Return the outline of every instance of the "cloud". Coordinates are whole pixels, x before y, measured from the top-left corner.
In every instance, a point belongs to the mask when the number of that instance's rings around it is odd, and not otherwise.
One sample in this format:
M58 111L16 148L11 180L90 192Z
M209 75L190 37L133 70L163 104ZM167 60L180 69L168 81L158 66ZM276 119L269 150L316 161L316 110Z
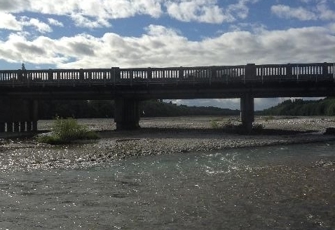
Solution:
M1 13L0 11L0 19L1 17L0 25L0 29L5 29L9 30L20 31L22 29L22 25L21 24L16 18L14 15L6 13Z
M227 4L225 8L220 7L217 1L211 0L181 0L177 1L168 1L164 4L167 8L167 12L171 17L181 21L188 22L194 21L208 23L216 23L231 22L235 21L239 19L243 19L247 18L249 11L247 4L252 3L252 4L257 2L257 0L238 0L237 3L231 4Z
M78 27L95 28L108 27L112 25L108 22L108 20L101 18L97 20L93 18L90 18L86 16L79 14L72 14L71 17L75 23L76 26Z
M294 18L298 19L302 21L315 20L318 18L316 14L302 7L294 8L284 5L276 5L271 7L271 12L278 16L278 17L290 19L290 18Z
M63 16L67 16L74 20L74 21L78 26L91 28L104 26L108 28L111 24L107 21L111 19L126 18L144 14L156 18L162 15L161 0L138 0L134 1L130 0L115 0L111 1L99 0L87 0L83 1L75 0L58 0L56 4L52 1L46 0L29 0L25 1L15 0L7 1L9 0L0 0L0 11L15 13L30 12L53 15Z
M165 4L167 8L167 12L171 17L181 21L187 22L194 21L210 23L220 23L224 21L230 21L233 19L229 16L224 15L223 10L219 6L214 4L214 2L210 0L206 1L200 0L195 0L193 1L180 1L182 2L169 1Z
M29 12L70 17L75 23L79 27L95 28L111 26L110 20L133 17L137 15L147 15L153 18L159 18L166 14L177 20L187 22L215 23L230 22L247 18L249 11L248 4L253 4L259 0L239 0L235 3L225 3L224 9L217 0L135 0L115 0L111 1L101 0L87 0L83 1L75 0L58 0L57 4L48 0L30 0L24 1L14 0L10 1L4 0L0 0L0 12L3 11L7 13L16 13Z
M6 13L1 13L0 11L0 19L1 17L0 25L0 29L3 29L15 31L21 31L26 27L32 27L34 28L41 33L45 33L50 32L52 31L51 27L47 24L43 22L42 23L39 19L33 18L29 18L25 16L21 17L17 17L12 14ZM56 23L56 19L50 22L52 23Z
M317 5L313 5L312 1L310 0L299 0L306 4L309 4L305 6L307 7L303 7L301 6L296 8L285 5L273 5L271 8L271 12L281 18L292 19L298 19L302 21L318 20L322 20L327 21L335 20L335 11L331 10L331 7L329 7L329 1L325 0L321 0L315 1Z
M14 33L4 41L0 41L0 59L12 61L28 60L36 65L53 63L59 68L108 68L112 66L129 67L151 67L184 66L225 65L235 65L251 63L262 64L271 63L328 62L334 61L335 39L334 31L329 29L335 27L331 25L324 27L311 27L283 30L269 30L263 29L255 32L243 31L235 31L219 34L215 37L205 38L199 41L192 41L183 36L179 31L159 25L151 25L146 28L145 33L137 37L120 36L114 33L106 33L100 37L84 34L80 34L73 37L64 37L57 39L48 38L41 36L29 39L21 34ZM25 42L32 49L27 52L22 52L22 46L17 45ZM42 56L41 48L44 52ZM38 56L32 56L33 53Z
M52 31L51 27L47 24L43 22L42 22L38 19L34 18L22 17L21 20L21 25L24 26L30 26L34 27L38 31L41 33L43 33L52 32Z
M321 2L322 3L319 3L317 7L317 11L319 12L319 18L322 20L335 20L335 11L330 10L326 4Z
M15 0L0 0L0 12L18 12L22 10L26 7L30 5L29 1Z
M60 27L64 27L64 24L61 22L57 20L52 18L48 18L48 21L50 25L52 25Z

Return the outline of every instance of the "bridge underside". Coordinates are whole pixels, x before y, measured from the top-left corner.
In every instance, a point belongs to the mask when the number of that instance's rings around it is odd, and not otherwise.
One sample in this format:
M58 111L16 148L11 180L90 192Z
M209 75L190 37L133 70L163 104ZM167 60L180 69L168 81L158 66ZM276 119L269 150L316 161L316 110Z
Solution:
M0 132L26 132L37 131L38 111L38 102L34 100L31 100L5 97L0 100Z
M153 99L177 99L210 98L240 98L241 102L240 106L242 127L248 132L252 129L252 124L254 120L254 98L283 97L312 97L335 96L335 87L333 82L306 83L276 83L275 87L271 84L238 84L222 85L218 84L212 85L195 84L191 85L157 85L150 87L144 85L134 86L123 86L116 89L110 86L98 87L57 87L45 89L44 87L37 87L25 88L19 89L20 93L1 91L5 94L0 102L1 109L0 116L0 132L28 132L37 130L38 110L38 99L42 98L46 100L62 100L66 99L79 100L115 100L115 112L114 119L116 124L117 130L130 130L139 128L140 112L139 102L144 100Z

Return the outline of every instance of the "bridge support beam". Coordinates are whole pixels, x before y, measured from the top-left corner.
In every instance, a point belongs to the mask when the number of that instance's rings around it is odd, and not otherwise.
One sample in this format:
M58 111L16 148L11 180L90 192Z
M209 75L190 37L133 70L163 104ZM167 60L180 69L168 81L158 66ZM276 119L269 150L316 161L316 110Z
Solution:
M135 99L131 98L117 98L119 99L115 99L115 108L114 119L116 123L116 126L117 130L131 130L140 128L139 124L140 116L140 110L139 101Z
M254 121L254 99L252 95L250 94L246 94L242 96L240 100L240 118L242 122L243 129L244 129L246 133L250 133L252 129L252 124Z
M37 131L38 111L38 101L34 100L20 99L7 97L0 100L0 132L26 132Z

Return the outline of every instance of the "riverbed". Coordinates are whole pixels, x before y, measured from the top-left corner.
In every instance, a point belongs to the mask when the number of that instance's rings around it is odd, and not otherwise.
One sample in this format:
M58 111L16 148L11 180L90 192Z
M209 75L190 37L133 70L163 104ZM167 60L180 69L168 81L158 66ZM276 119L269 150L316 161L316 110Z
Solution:
M222 132L211 127L212 119L202 118L196 121L182 118L174 122L162 119L153 121L149 119L143 121L144 130L132 132L114 132L112 125L107 128L99 123L86 120L82 122L101 132L100 141L55 147L37 143L31 138L6 140L1 144L0 209L0 229L295 229L335 229L335 224L335 143L333 138L322 134L322 129L331 125L334 121L323 118L311 120L286 119L275 121L262 119L262 122L288 124L287 131L295 123L301 133L282 132L278 135L241 135ZM313 128L315 133L304 132ZM275 127L268 125L269 130ZM221 119L215 118L220 123Z

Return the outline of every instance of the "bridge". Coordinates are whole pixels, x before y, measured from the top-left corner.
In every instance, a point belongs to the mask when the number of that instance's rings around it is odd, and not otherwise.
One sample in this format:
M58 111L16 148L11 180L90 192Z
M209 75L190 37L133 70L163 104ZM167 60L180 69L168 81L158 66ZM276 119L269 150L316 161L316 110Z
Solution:
M278 64L258 65L252 64L232 66L175 67L165 68L122 68L114 67L107 69L63 69L29 70L22 69L16 70L0 70L0 132L24 132L37 131L38 111L38 100L115 100L115 112L114 119L118 129L134 129L139 127L140 114L139 101L153 99L189 99L212 98L241 98L241 120L244 128L250 132L254 118L254 98L287 97L323 97L335 95L335 63L298 63L296 64Z

